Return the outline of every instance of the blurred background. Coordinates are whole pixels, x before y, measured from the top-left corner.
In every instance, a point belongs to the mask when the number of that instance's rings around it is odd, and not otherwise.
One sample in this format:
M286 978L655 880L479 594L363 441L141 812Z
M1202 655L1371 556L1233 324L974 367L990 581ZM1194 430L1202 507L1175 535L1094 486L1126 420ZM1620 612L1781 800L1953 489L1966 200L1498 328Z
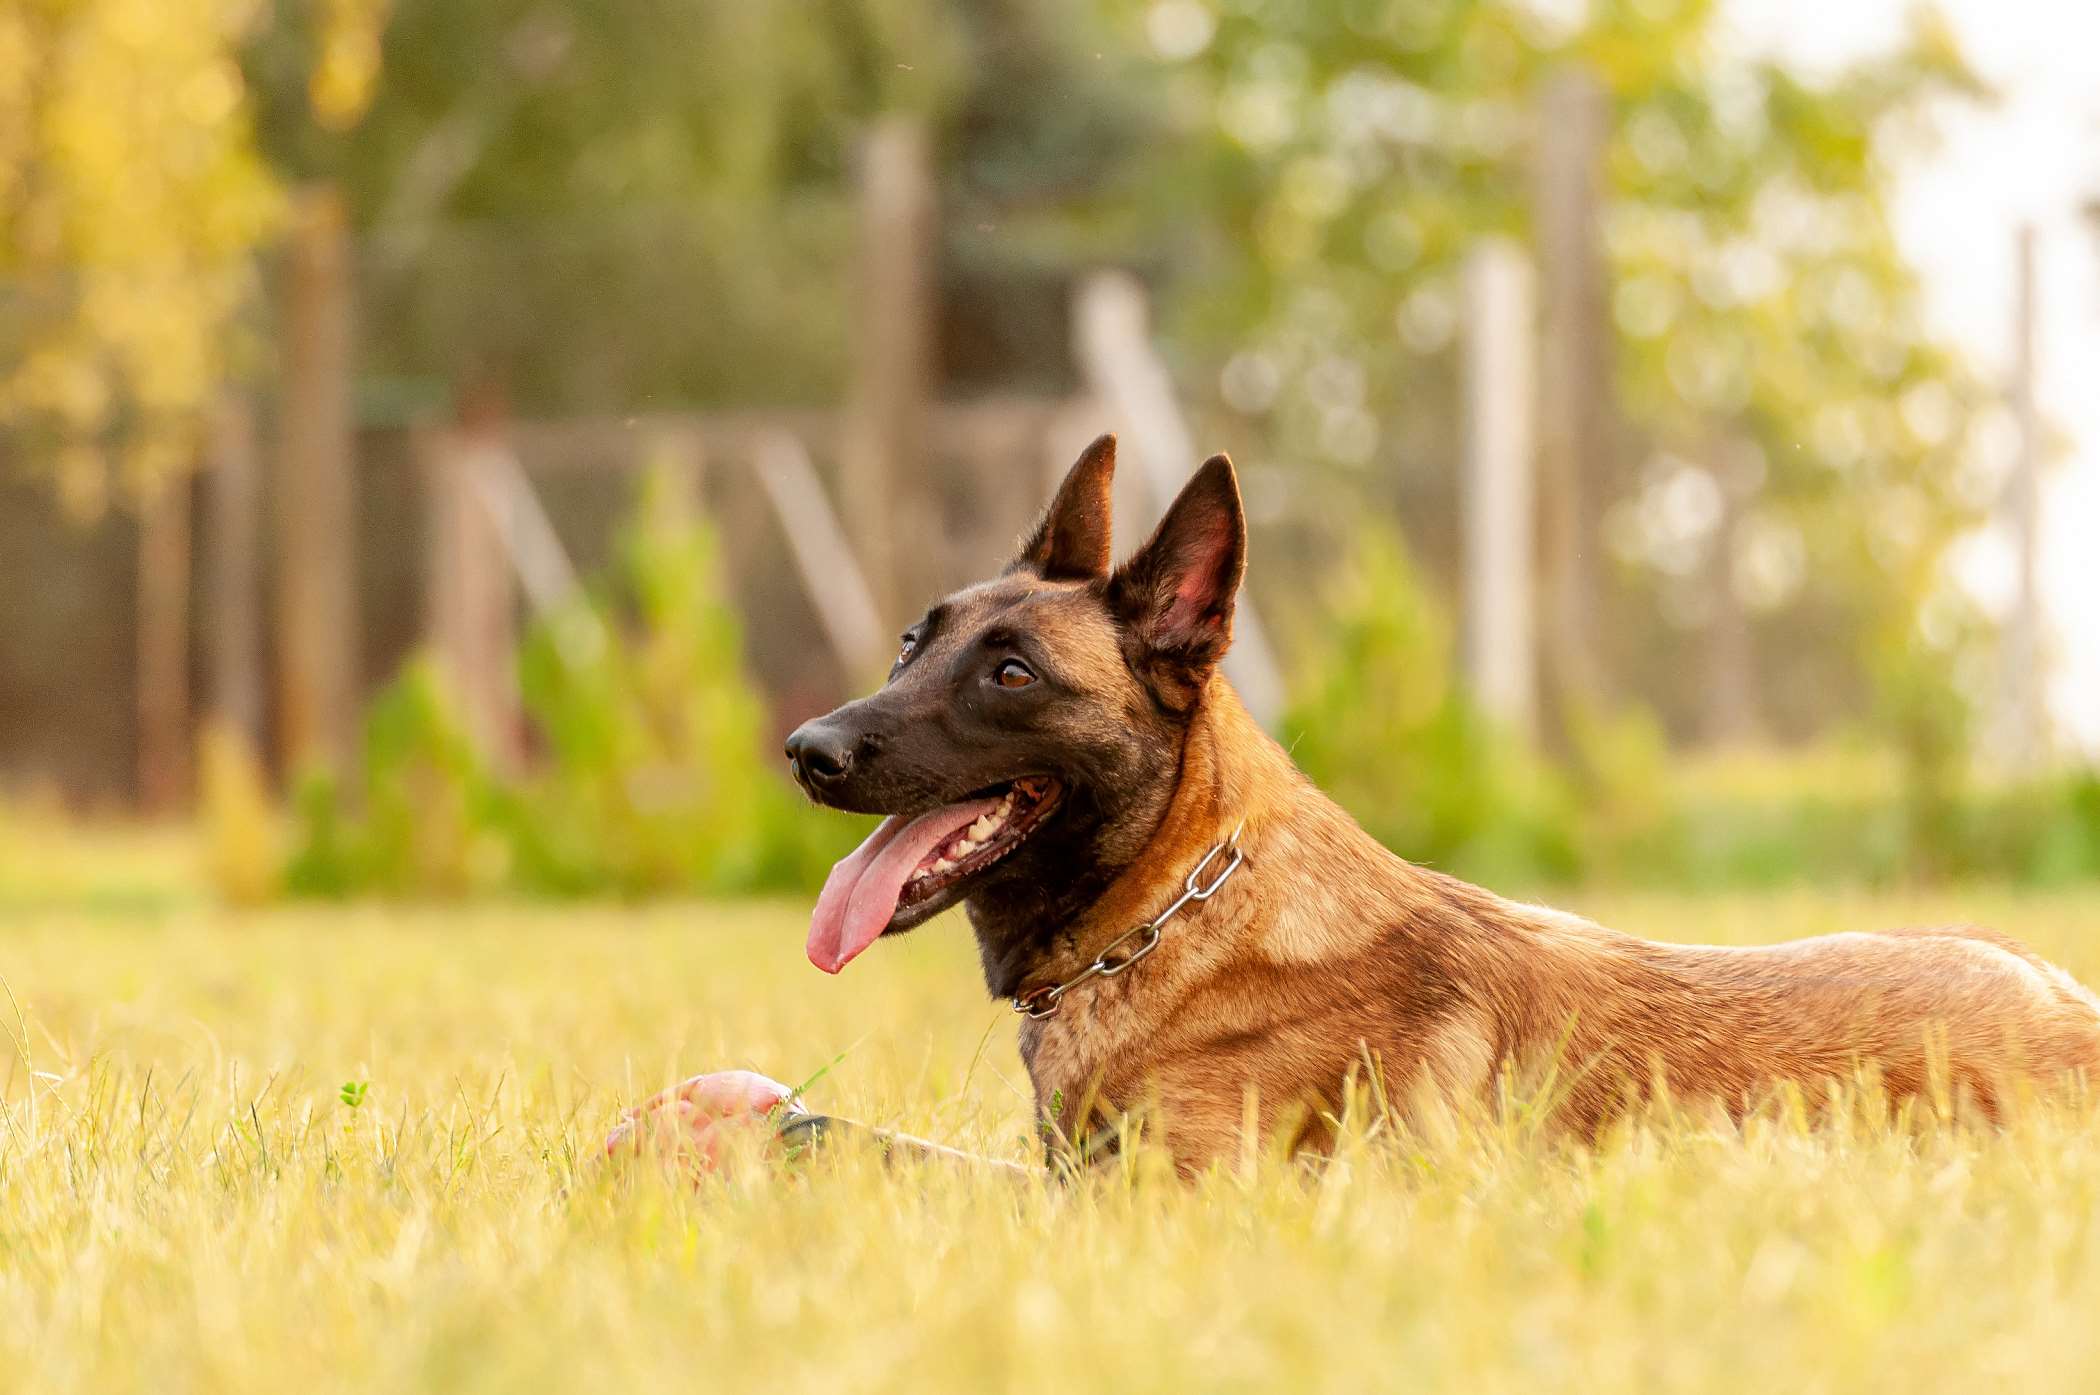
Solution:
M780 773L778 736L880 678L898 630L937 594L995 568L1083 443L1120 433L1119 535L1133 543L1202 455L1224 448L1239 462L1254 534L1249 600L1231 670L1258 716L1376 833L1406 855L1498 883L1751 884L2100 877L2100 582L2089 547L2100 507L2100 21L2086 6L1639 0L0 0L0 799L19 868L47 826L147 819L191 830L226 896L703 894L810 887L860 829L800 803Z

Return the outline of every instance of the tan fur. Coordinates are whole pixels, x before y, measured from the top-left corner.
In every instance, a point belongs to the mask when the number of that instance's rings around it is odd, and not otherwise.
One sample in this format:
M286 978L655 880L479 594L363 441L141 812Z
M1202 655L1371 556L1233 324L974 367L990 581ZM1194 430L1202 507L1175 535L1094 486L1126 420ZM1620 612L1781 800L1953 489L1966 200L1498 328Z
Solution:
M2100 1076L2100 1001L2064 973L2003 936L1966 926L1836 935L1753 949L1661 944L1623 935L1566 913L1520 904L1405 862L1376 843L1307 780L1252 721L1222 678L1211 679L1189 732L1179 786L1151 844L1073 931L1069 956L1043 966L1042 983L1074 974L1108 941L1170 903L1201 854L1243 821L1244 866L1212 900L1184 909L1151 957L1122 977L1093 981L1065 996L1056 1016L1023 1025L1021 1044L1041 1109L1072 1137L1149 1104L1178 1163L1189 1169L1240 1149L1250 1091L1260 1131L1315 1146L1350 1077L1374 1062L1396 1101L1422 1083L1463 1106L1507 1086L1543 1095L1564 1127L1590 1133L1660 1083L1676 1100L1714 1102L1736 1117L1788 1081L1817 1098L1831 1084L1870 1074L1897 1100L1943 1085L1994 1119L2018 1082Z

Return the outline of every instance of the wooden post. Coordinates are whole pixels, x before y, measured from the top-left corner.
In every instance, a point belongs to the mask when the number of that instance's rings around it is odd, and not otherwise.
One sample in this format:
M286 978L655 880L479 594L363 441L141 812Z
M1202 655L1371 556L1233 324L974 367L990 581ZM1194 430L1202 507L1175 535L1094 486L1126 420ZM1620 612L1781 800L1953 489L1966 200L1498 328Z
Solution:
M1143 490L1148 508L1140 516L1121 509L1122 488L1117 491L1122 536L1143 538L1153 522L1164 514L1201 460L1169 374L1151 341L1148 297L1142 284L1128 274L1111 272L1091 276L1080 288L1074 307L1074 337L1089 386L1120 431L1119 477ZM1288 695L1254 600L1243 590L1235 611L1233 644L1222 666L1256 720L1272 728L1283 713Z
M1535 544L1533 407L1536 340L1531 266L1520 250L1506 239L1490 239L1473 252L1466 266L1466 473L1463 488L1465 562L1464 657L1472 689L1485 711L1527 739L1536 734L1534 585L1533 565Z
M2025 223L2017 229L2014 319L2014 362L2010 393L2018 430L2018 451L2005 499L2015 552L2017 578L2012 610L2004 629L2001 720L2004 757L2015 768L2032 768L2043 756L2046 743L2046 717L2042 665L2042 624L2039 588L2040 486L2042 431L2036 397L2036 346L2037 302L2036 229Z
M841 452L843 510L880 613L894 618L909 586L921 583L896 545L897 519L908 515L907 499L924 491L917 479L925 466L925 416L932 375L934 192L925 132L916 120L895 116L883 118L866 136L861 151L862 244L860 261L854 373Z
M338 191L324 187L306 190L297 201L292 224L283 323L284 347L280 441L276 464L278 714L281 762L288 772L316 762L342 769L354 750L357 694L358 622L355 583L356 524L351 376L351 266L344 207Z
M430 514L427 563L428 630L433 651L463 705L481 748L499 761L510 762L522 754L514 660L516 642L515 585L500 522L492 510L501 493L490 479L503 446L500 418L469 405L458 429L425 432L418 444L429 488Z
M137 661L136 682L138 785L141 804L151 813L176 809L186 798L189 785L190 708L188 673L189 594L192 565L189 477L162 481L140 507L137 579Z
M1603 676L1596 661L1596 549L1600 519L1599 499L1613 447L1612 360L1615 341L1600 243L1600 217L1607 110L1604 94L1588 73L1569 67L1547 79L1538 114L1535 224L1539 245L1543 331L1540 370L1540 472L1544 577L1543 638L1559 723L1599 696Z
M816 615L850 685L877 678L894 652L887 627L868 583L844 549L845 533L825 498L820 481L799 440L783 431L762 438L753 461L758 480L773 510Z
M217 406L207 446L208 537L212 681L210 699L215 720L241 735L253 753L262 749L264 701L261 652L259 495L253 412L245 397L228 393Z

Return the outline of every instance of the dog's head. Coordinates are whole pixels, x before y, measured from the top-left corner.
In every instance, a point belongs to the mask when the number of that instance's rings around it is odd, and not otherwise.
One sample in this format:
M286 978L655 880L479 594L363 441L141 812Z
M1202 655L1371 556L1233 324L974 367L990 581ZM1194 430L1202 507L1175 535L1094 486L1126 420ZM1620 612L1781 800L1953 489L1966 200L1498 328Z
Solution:
M1132 860L1163 814L1179 769L1184 733L1230 640L1235 597L1244 571L1245 527L1236 477L1225 456L1212 457L1189 481L1147 544L1119 567L1111 568L1111 489L1116 441L1106 435L1085 450L1005 573L940 600L905 632L884 687L794 731L786 748L794 775L814 800L841 809L890 816L828 879L813 919L807 952L817 966L834 973L882 934L908 930L956 902L995 900L1021 914L1076 909L1103 879Z

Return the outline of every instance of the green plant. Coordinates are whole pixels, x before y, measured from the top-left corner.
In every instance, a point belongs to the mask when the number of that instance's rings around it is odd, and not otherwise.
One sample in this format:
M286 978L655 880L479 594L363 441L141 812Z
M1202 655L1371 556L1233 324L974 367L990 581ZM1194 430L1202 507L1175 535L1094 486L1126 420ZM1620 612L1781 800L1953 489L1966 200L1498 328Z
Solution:
M1503 887L1579 877L1634 886L1773 887L1795 884L1883 885L1961 877L2057 884L2100 875L2100 775L2084 770L1990 785L1971 770L1967 705L1947 679L1947 655L1922 644L1891 645L1876 674L1879 706L1871 740L1693 754L1672 751L1654 718L1641 709L1570 714L1566 759L1556 764L1479 711L1451 670L1451 626L1392 531L1375 527L1359 532L1349 558L1329 584L1320 641L1299 674L1282 732L1300 766L1386 845L1415 860Z
M1571 785L1515 735L1501 729L1474 705L1451 674L1449 621L1423 585L1395 531L1372 527L1359 533L1351 558L1330 586L1324 640L1303 672L1282 725L1286 742L1300 766L1382 841L1407 857L1492 881L1572 877L1580 867Z
M666 478L649 480L614 576L530 629L520 649L516 678L538 749L523 774L505 773L473 737L437 664L413 662L374 705L367 719L361 783L349 792L324 777L309 777L297 799L302 838L285 876L293 890L326 896L368 891L397 895L505 891L534 895L713 893L810 886L843 849L844 825L815 816L762 759L764 710L743 672L741 629L722 592L715 539L704 522L687 514Z

